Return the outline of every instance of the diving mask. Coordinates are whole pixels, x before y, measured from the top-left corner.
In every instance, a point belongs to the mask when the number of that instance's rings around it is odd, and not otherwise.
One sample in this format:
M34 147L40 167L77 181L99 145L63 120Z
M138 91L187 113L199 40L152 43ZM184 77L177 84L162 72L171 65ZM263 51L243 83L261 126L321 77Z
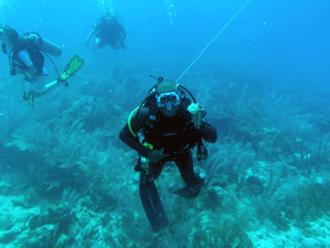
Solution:
M179 105L181 102L181 100L179 94L175 92L165 92L167 93L162 93L156 96L157 102L158 107L162 108L163 107L167 107L165 108L170 109L174 107Z

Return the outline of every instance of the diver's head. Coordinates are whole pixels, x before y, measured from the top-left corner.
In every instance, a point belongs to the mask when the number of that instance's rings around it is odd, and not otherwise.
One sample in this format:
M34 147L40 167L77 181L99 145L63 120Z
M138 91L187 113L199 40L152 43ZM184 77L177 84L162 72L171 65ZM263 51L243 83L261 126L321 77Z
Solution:
M19 36L17 31L11 27L5 24L2 24L0 27L0 40L5 43L14 43L18 40Z
M164 80L160 82L159 82L156 87L156 98L158 107L159 107L162 114L167 117L172 117L177 113L181 100L180 96L178 92L178 86L174 81L170 80Z
M116 14L111 10L106 12L105 12L104 16L105 20L109 20L107 21L111 20L114 21L118 18L116 18Z
M109 10L105 12L105 16L110 17L116 18L114 17L116 16L113 10Z

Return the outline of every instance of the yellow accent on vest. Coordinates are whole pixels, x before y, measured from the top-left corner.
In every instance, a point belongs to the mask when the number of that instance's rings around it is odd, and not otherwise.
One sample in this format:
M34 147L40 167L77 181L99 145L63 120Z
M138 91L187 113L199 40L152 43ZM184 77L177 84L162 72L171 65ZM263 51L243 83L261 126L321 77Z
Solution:
M136 139L137 135L137 134L133 132L131 125L131 120L135 113L138 111L139 107L138 107L134 109L131 113L128 120L128 126L131 133ZM153 145L149 143L143 143L142 145L152 150L153 149Z
M134 137L138 137L137 136L133 131L131 125L131 120L134 115L139 108L140 107L138 107L134 109L131 113L128 120L128 126L130 131Z
M153 145L149 143L145 143L142 145L152 150L153 149Z

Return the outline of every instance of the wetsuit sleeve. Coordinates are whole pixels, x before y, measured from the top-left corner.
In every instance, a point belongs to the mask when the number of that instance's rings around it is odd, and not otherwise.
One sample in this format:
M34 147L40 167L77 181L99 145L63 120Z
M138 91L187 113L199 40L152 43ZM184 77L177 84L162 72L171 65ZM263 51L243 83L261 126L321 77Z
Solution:
M204 119L203 122L203 124L201 125L199 130L203 139L208 142L213 143L215 143L217 139L217 132L215 128Z
M140 155L144 157L148 157L148 156L150 149L144 146L139 142L138 137L134 137L134 136L130 130L128 124L126 124L122 130L119 136L120 139L131 148L137 151ZM149 119L149 109L145 108L142 108L139 113L139 114L132 117L131 122L130 120L132 130L135 134L146 124Z
M96 26L94 26L93 30L91 30L87 38L86 39L85 43L88 43L92 36L95 34L96 30Z
M126 33L124 28L120 25L120 30L122 34L122 39L121 37L123 43L123 41L124 41L126 37Z

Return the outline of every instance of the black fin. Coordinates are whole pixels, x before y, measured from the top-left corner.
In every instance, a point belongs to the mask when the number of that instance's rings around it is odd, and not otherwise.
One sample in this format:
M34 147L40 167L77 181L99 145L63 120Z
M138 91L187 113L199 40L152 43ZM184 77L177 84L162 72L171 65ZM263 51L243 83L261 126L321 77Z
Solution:
M159 195L155 185L154 181L149 180L147 179L147 175L144 174L146 173L141 172L140 181L140 195L145 212L151 225L153 231L156 232L167 226L168 226L169 222L161 202L159 198Z
M184 198L188 199L192 199L197 197L202 187L198 188L195 186L186 186L184 187L174 191L173 193L174 193Z
M204 179L199 177L200 178L200 182L198 184L189 186L186 186L182 188L178 189L173 192L174 193L184 198L188 199L192 199L197 197L200 191L204 184Z

